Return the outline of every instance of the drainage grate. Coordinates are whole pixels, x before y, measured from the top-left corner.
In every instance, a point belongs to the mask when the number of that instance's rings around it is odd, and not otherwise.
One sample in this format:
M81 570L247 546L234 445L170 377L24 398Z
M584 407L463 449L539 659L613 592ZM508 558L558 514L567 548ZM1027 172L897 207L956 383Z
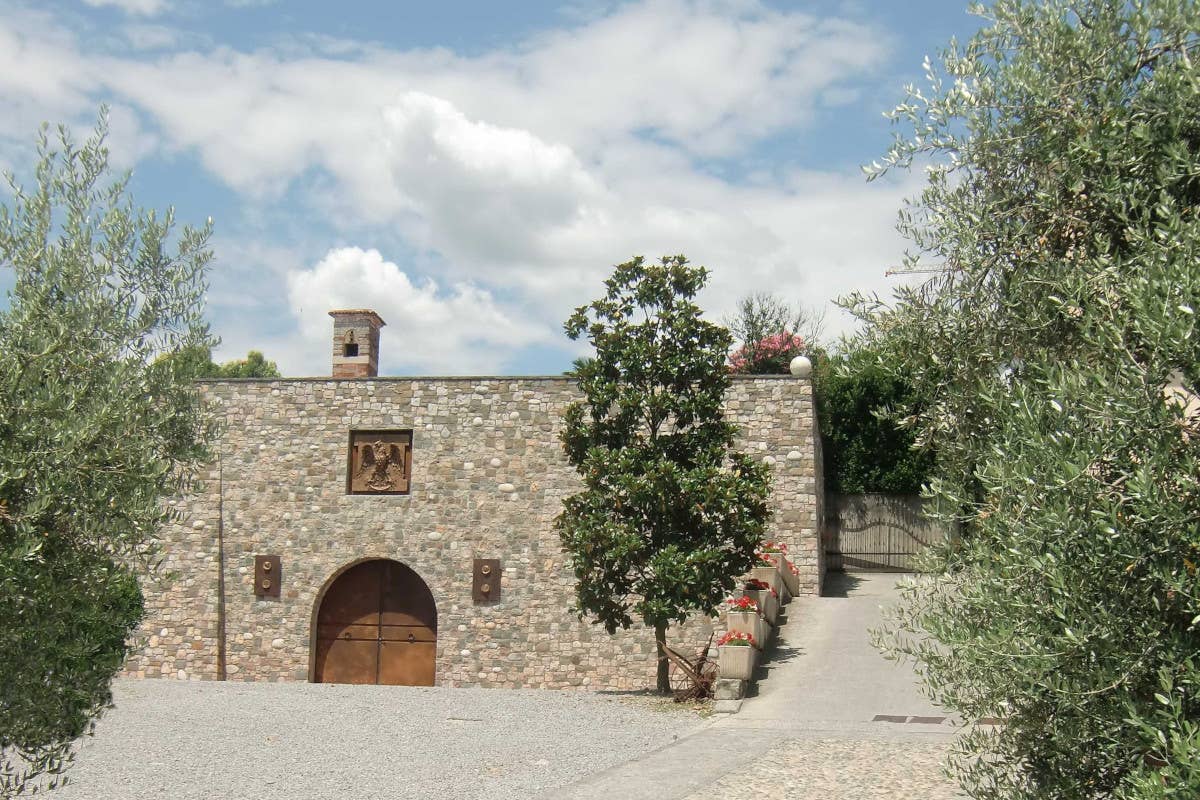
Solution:
M879 714L874 716L872 721L877 722L940 725L945 721L946 717L922 716L912 716Z

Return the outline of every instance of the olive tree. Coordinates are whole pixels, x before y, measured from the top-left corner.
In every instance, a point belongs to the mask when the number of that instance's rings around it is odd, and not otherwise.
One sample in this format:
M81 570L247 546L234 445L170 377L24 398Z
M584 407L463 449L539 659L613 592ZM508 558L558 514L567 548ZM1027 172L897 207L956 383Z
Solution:
M156 530L172 516L162 499L188 490L191 468L204 459L213 431L184 360L161 357L184 348L212 346L201 316L209 230L186 228L173 237L173 215L136 210L127 196L126 180L108 178L104 115L95 134L80 146L61 128L54 144L43 127L33 185L27 189L9 175L10 196L0 208L0 268L12 271L7 310L0 311L0 798L60 783L75 739L90 730L98 714L110 703L110 682L125 658L127 637L143 615L136 570L153 565Z
M584 398L566 408L561 438L567 458L583 478L584 490L566 499L556 524L575 571L577 611L595 618L611 633L640 621L654 630L658 656L657 689L669 690L665 645L668 626L698 612L710 615L734 586L735 577L751 568L768 520L769 468L733 450L735 427L722 417L723 398L731 380L724 363L732 339L726 329L703 319L693 299L706 282L707 270L690 266L682 255L647 264L641 257L615 267L604 297L577 309L564 326L570 339L586 338L594 349L594 358L577 360L574 371Z
M963 538L929 555L938 577L913 584L887 638L893 653L913 658L933 697L969 721L993 717L1003 724L973 728L960 743L953 770L975 798L1179 798L1200 796L1200 432L1187 410L1200 382L1200 33L1200 5L1184 0L999 0L981 12L987 23L967 44L952 46L893 114L904 128L877 172L918 165L928 172L928 186L901 214L900 228L914 244L908 265L925 278L885 304L860 296L848 302L867 323L865 339L891 355L884 360L915 385L917 434L939 453L931 487L943 510L963 523Z

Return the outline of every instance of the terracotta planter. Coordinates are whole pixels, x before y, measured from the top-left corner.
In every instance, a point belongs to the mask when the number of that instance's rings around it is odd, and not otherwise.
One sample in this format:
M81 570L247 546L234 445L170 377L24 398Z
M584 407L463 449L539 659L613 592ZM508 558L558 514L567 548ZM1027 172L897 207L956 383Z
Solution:
M765 644L768 631L766 624L758 612L748 611L728 611L726 617L726 627L728 631L748 634L753 637L757 648L761 649Z
M778 593L782 596L784 588L782 576L777 568L773 566L759 566L753 568L747 577L760 580L766 583Z
M776 622L779 608L778 600L773 596L769 590L761 590L745 589L744 595L752 598L757 602L763 618L773 626Z
M752 679L757 660L758 651L754 647L725 645L719 648L719 658L720 674L722 678L726 678L748 680Z

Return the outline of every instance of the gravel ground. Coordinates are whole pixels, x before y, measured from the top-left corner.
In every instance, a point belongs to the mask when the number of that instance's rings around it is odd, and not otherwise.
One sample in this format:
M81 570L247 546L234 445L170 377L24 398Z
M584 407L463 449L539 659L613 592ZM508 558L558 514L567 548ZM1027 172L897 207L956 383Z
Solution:
M303 684L234 683L121 680L114 685L116 707L102 718L94 738L84 741L66 787L52 796L61 800L217 799L222 800L301 800L397 798L493 799L526 797L550 790L663 746L707 723L693 711L645 696L558 691L418 688Z

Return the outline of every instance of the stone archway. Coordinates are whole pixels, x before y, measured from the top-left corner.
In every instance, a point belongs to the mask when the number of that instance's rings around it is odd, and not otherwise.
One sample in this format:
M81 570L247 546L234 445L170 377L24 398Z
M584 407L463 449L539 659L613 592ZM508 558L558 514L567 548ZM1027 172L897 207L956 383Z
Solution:
M428 586L410 567L390 559L372 559L352 565L331 581L318 600L314 628L312 682L434 686L436 664L436 605Z

